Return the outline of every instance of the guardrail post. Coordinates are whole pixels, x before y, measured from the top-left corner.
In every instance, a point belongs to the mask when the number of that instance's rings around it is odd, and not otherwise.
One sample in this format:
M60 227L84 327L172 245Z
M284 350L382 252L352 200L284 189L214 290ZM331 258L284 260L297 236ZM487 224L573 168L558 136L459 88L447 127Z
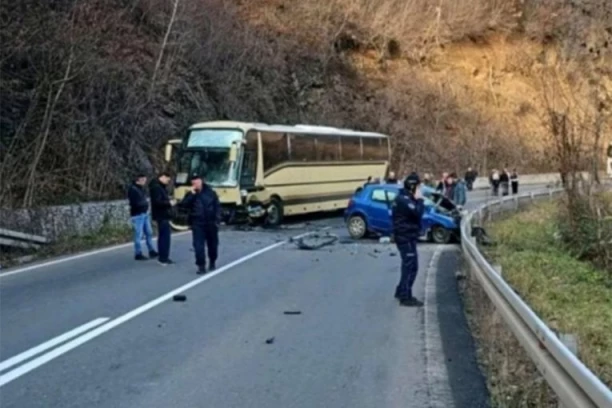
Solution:
M578 351L578 340L576 335L575 334L567 333L559 333L558 337L565 346L575 355L577 355Z
M532 192L530 193L530 197L532 204L535 200L535 196L534 192Z
M519 200L518 196L514 196L514 203L515 211L518 211L519 207Z
M557 333L560 340L573 354L577 356L578 352L578 340L576 335L569 333ZM569 408L559 401L558 408Z
M496 265L492 265L493 269L501 276L502 276L502 266L498 264L494 264Z

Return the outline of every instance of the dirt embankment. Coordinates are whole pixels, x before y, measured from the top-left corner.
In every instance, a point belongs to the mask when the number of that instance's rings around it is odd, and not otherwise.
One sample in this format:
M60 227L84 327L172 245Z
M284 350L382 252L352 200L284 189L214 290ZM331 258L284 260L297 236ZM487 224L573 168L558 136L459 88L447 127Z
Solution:
M586 110L609 112L612 75L612 4L605 0L587 2L547 0L445 0L434 6L427 0L331 0L327 2L276 0L93 0L89 2L14 0L0 4L2 49L0 53L2 103L0 107L0 204L19 206L116 197L133 171L158 169L163 165L159 159L162 145L168 138L180 135L189 124L199 120L228 119L274 123L312 123L380 131L393 135L396 167L440 171L442 167L460 170L471 164L483 169L508 165L518 167L523 173L553 168L545 123L552 89L561 89Z

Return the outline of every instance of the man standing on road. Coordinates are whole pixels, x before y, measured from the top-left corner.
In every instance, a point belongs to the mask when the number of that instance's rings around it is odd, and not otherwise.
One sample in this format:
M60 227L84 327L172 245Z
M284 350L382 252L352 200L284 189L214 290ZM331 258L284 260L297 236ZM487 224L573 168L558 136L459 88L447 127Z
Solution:
M387 178L386 183L389 184L397 184L398 180L397 180L395 172L391 171L390 171Z
M206 249L208 250L209 270L213 271L216 267L216 262L218 254L218 230L221 219L221 206L216 192L202 180L201 176L195 174L191 179L192 189L179 204L189 210L189 222L192 231L193 245L196 258L196 264L198 268L198 274L203 274L207 273L206 260Z
M493 169L493 170L490 176L490 184L492 188L492 192L494 196L498 196L499 192L500 180L500 175L497 169Z
M168 172L162 172L158 177L150 182L149 187L151 202L151 207L152 219L157 223L158 229L158 262L163 265L170 265L174 262L169 259L170 248L171 244L171 229L170 225L171 211L174 201L169 198L167 187L171 178Z
M442 177L438 184L436 188L436 190L443 194L445 192L448 181L449 173L447 172L443 172L442 175Z
M507 168L504 168L502 173L500 175L500 179L499 177L501 187L502 189L502 196L507 196L509 193L510 175Z
M465 206L467 199L467 191L466 182L463 180L458 178L455 173L451 175L454 181L452 189L452 201L457 205L463 207Z
M468 192L473 190L473 185L478 176L478 173L470 167L469 167L466 173L464 178Z
M147 258L143 255L141 245L142 236L144 234L150 258L154 258L158 255L154 248L152 241L152 229L149 217L148 210L149 205L147 200L145 188L147 177L143 174L139 174L135 179L128 189L128 197L130 209L131 222L133 227L134 232L133 241L134 239L135 260L146 260Z
M510 175L510 178L512 194L514 195L518 194L519 183L518 174L518 173L515 167Z
M393 230L395 241L401 257L401 278L395 292L395 298L399 300L401 306L418 307L424 304L413 296L412 290L418 271L418 263L417 242L420 235L421 225L421 219L425 209L425 205L420 190L420 180L418 174L413 173L408 176L404 182L404 187L397 196L393 204L392 209Z

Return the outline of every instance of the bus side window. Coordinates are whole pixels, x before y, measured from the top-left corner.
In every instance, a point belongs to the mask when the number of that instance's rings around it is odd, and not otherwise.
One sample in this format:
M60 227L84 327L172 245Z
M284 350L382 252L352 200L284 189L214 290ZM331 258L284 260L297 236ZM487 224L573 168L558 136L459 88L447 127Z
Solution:
M290 147L291 145L290 157L292 161L317 161L317 156L315 144L315 137L311 135L292 134L290 137Z
M264 172L282 163L289 161L289 153L286 134L282 133L261 132L263 155Z
M372 137L362 137L363 149L363 160L366 160L370 161L375 160L380 160L380 149L381 151L380 143L380 139Z
M358 161L362 160L361 145L361 138L352 136L346 136L341 138L341 142L342 160L351 161Z
M322 135L317 137L317 161L336 161L340 160L340 142L338 136L332 136Z

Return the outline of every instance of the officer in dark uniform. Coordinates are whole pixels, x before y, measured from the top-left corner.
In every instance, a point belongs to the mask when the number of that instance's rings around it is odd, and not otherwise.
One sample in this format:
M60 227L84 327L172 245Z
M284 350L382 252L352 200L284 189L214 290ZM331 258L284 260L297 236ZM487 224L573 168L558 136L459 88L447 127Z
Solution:
M208 185L204 182L199 174L194 174L191 179L192 189L179 204L189 211L189 222L192 231L193 245L196 258L196 264L198 268L198 274L204 274L215 269L218 252L218 231L221 219L221 206L216 192ZM209 268L206 267L206 249L208 252Z
M399 301L402 306L417 307L424 305L421 301L413 297L412 288L416 278L418 270L418 265L417 242L420 235L421 225L421 219L425 209L424 202L420 192L420 179L417 173L412 173L404 180L404 188L400 190L392 206L392 212L393 228L395 241L401 257L401 279L396 289L395 296Z

